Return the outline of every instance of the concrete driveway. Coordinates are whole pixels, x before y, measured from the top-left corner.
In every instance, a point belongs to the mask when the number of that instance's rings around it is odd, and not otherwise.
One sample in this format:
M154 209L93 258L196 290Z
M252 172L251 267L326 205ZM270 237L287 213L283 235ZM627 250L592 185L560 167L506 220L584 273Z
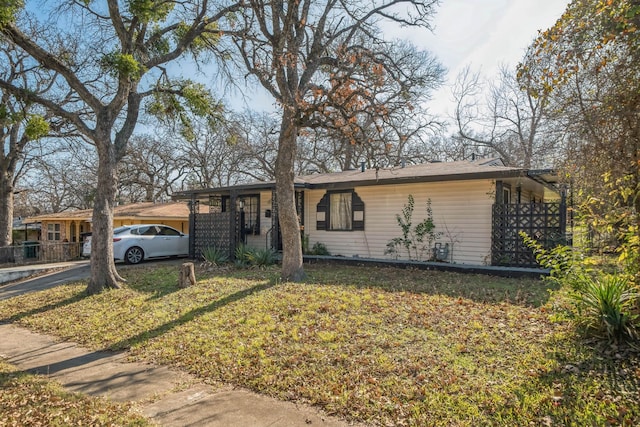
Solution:
M66 283L88 279L90 276L90 260L82 260L59 263L30 265L4 268L0 268L0 299L5 299L32 291L38 291ZM185 262L183 258L164 258L145 261L140 265L152 265L157 263L161 263L165 264L169 263L178 264Z
M65 283L87 279L90 274L90 261L88 260L54 264L44 264L32 266L26 266L6 268L0 269L0 299L6 299L29 292L45 289ZM35 275L36 277L20 280ZM47 271L53 271L48 274Z

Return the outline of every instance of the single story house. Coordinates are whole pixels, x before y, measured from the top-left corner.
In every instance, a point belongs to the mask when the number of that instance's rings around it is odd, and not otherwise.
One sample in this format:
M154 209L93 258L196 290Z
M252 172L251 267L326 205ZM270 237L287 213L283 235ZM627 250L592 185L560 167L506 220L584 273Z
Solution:
M505 166L500 159L482 159L474 161L438 162L385 168L348 170L342 172L302 176L295 179L296 201L301 233L306 249L322 244L333 256L379 259L417 259L476 265L536 266L531 250L524 247L518 234L522 230L550 247L566 238L567 211L564 191L558 185L556 175L550 170L531 170ZM232 256L234 248L241 242L251 247L281 249L274 181L242 184L226 187L184 191L174 194L173 199L187 201L191 211L190 227L191 255L196 258L207 247L227 248ZM409 195L415 200L411 221L415 225L429 218L435 227L427 247L426 239L411 254L402 244L393 246L394 239L404 236L398 221L409 201Z
M146 202L115 206L114 211L114 227L137 224L150 224L154 223L168 225L182 232L188 232L189 216L189 208L186 203L174 202L162 203ZM32 216L23 220L24 224L41 223L41 235L39 241L44 242L74 242L79 243L83 241L83 237L91 233L91 227L93 210L87 209Z

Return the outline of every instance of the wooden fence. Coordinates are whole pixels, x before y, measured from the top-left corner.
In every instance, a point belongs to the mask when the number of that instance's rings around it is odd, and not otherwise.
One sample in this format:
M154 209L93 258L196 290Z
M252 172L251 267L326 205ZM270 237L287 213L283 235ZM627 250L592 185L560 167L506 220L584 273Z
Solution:
M33 241L29 241L19 245L0 247L0 266L23 265L41 263L50 263L63 262L81 259L82 243L66 242L55 242L49 241L45 242Z

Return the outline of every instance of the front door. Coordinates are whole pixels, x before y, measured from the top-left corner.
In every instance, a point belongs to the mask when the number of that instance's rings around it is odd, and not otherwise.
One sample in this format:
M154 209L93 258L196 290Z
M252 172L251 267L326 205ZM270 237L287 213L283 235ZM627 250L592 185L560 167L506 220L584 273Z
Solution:
M278 209L276 196L276 192L274 190L272 196L273 234L278 237L272 241L272 249L279 251L282 251L283 247L282 242L282 237L278 217ZM298 216L301 239L304 234L304 192L300 191L296 191L296 211Z

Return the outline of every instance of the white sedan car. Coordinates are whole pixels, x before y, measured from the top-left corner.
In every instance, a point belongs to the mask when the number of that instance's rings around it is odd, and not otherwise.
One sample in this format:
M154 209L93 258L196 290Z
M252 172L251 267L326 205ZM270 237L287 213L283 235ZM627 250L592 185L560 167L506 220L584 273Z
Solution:
M171 227L159 224L137 224L139 225L123 226L114 229L113 244L114 256L115 260L123 260L129 264L136 264L148 258L175 256L187 256L189 253L189 240L188 236ZM83 246L83 256L90 256L91 246L91 239L88 237Z

